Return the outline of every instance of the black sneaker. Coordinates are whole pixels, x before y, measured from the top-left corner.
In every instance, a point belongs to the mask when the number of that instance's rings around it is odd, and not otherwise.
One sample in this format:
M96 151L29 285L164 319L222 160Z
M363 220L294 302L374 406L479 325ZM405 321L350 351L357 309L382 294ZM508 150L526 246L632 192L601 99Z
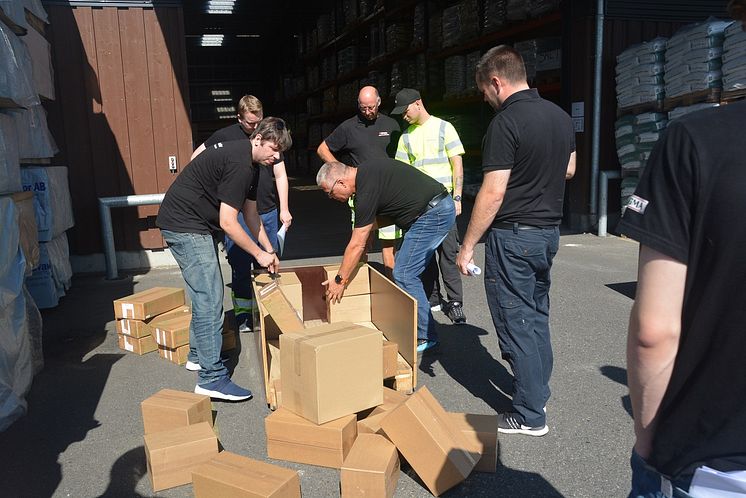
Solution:
M453 324L465 324L467 320L463 310L462 302L454 301L449 303L447 307L446 314Z
M548 433L549 430L547 425L532 427L521 424L518 420L515 413L504 412L506 413L498 413L498 432L508 434L521 434L533 436L542 436Z

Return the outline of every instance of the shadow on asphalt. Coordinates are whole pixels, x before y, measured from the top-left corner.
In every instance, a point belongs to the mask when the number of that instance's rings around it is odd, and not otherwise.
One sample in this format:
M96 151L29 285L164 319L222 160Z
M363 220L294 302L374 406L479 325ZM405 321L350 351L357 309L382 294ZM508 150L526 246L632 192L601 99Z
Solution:
M135 491L139 481L145 477L147 473L147 466L144 447L140 446L127 452L117 459L113 465L110 474L110 481L106 490L97 498L115 498L122 497L143 498L145 497Z
M635 299L637 284L636 280L631 282L622 282L618 283L606 284L606 287L627 297L633 300Z
M608 365L600 367L600 372L606 377L624 386L628 386L627 379L627 372L625 369L615 366ZM631 402L629 395L626 395L621 398L621 405L631 418L633 416Z

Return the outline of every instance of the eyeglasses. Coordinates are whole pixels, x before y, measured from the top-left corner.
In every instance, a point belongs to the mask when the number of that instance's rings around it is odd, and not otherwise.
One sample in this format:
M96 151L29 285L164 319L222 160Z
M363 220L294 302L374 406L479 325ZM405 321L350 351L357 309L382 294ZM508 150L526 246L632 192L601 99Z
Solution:
M330 199L333 198L333 191L335 187L340 180L341 179L337 179L333 184L328 193L329 194L327 194Z

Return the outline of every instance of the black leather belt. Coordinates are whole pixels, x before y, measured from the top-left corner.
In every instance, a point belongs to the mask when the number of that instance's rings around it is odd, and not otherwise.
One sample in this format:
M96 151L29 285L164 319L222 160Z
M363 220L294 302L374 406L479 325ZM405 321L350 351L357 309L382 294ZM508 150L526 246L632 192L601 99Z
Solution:
M520 230L524 230L541 229L542 227L527 225L511 222L498 222L493 224L493 227L501 229Z
M440 201L444 199L450 195L448 191L446 190L445 190L440 193L432 198L428 203L427 207L425 208L421 214L421 215L428 211L430 209L435 207Z

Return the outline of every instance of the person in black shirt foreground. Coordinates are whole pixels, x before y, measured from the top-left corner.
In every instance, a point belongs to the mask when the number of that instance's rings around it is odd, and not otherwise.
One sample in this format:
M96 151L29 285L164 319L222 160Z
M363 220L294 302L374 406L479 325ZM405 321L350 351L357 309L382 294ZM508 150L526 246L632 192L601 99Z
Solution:
M692 113L672 121L652 152L634 195L629 199L618 231L640 242L640 248L636 299L630 314L627 349L627 372L636 438L631 458L632 474L631 497L687 496L695 469L703 465L723 472L746 470L746 255L746 224L740 216L746 209L746 140L746 102L740 102ZM730 12L738 19L746 20L746 0L730 2Z
M259 167L268 167L276 162L281 152L288 149L292 142L283 120L269 117L260 122L249 141L220 142L207 149L187 165L168 190L159 211L157 224L182 272L191 301L192 310L189 361L199 366L196 393L227 400L245 400L252 396L251 392L236 385L229 379L227 370L220 356L222 343L223 317L223 282L218 255L218 239L224 232L239 246L254 257L258 263L272 272L278 272L279 261L263 228L256 206L256 191ZM239 211L243 213L244 221L261 245L256 244L237 221Z
M280 208L279 217L282 224L289 228L292 222L288 200L289 184L284 162L283 154L271 168L259 168L259 177L256 197L258 210L264 229L274 249L278 249L277 233L278 229L278 196ZM232 273L231 286L231 296L237 325L240 332L246 332L252 329L252 316L256 303L252 295L251 276L256 263L253 257L238 246L231 238L225 236L225 249ZM238 122L218 130L193 152L192 160L208 147L220 142L228 142L236 140L248 140L263 116L263 107L261 101L253 95L245 95L238 102ZM242 216L238 216L238 222L251 237L250 231L244 222ZM193 369L194 365L187 363L187 369Z
M528 88L524 63L519 53L510 47L503 45L488 50L478 64L476 74L477 85L486 100L499 113L491 120L483 146L482 161L484 177L457 260L462 273L468 274L467 265L473 261L474 247L486 231L484 286L503 358L510 364L514 376L511 411L498 414L498 432L542 436L548 432L544 407L550 396L549 382L553 365L549 323L550 269L559 245L559 225L561 221L565 181L574 174L575 162L574 131L570 117L556 105L541 98L536 90Z
M324 282L327 287L326 297L335 303L342 299L347 281L364 253L369 235L376 226L395 224L405 230L401 248L397 251L393 275L395 283L415 298L417 302L418 351L423 351L437 345L437 337L428 299L420 276L455 221L455 205L449 193L441 183L407 164L391 159L384 158L367 160L357 168L334 162L324 164L318 172L317 183L330 198L345 203L354 194L356 208L355 225L338 273L334 279Z

